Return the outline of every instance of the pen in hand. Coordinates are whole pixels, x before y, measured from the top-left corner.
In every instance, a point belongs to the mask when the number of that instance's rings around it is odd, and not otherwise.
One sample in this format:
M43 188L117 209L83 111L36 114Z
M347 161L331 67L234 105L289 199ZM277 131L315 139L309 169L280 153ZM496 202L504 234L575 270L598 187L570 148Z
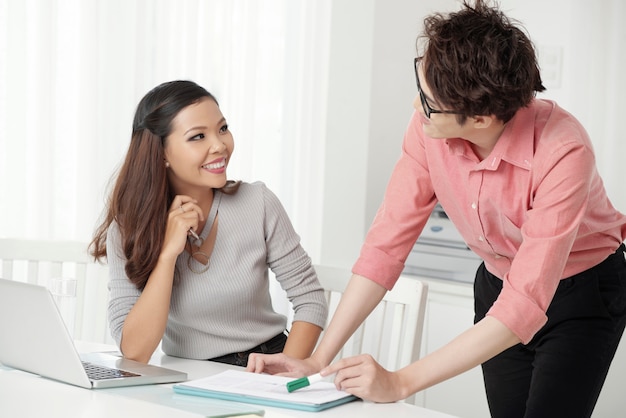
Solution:
M191 227L188 231L188 236L192 238L193 240L190 242L194 245L198 247L201 247L204 242L204 239L199 236Z

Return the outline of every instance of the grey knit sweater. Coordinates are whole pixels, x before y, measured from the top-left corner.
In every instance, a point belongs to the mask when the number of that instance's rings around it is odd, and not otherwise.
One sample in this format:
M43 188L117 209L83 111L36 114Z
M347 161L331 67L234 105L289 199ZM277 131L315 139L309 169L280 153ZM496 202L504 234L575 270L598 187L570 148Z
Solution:
M190 271L187 264L190 256L186 250L178 258L176 264L178 275L174 283L167 326L162 341L162 349L166 354L193 359L207 359L230 353L248 350L266 341L286 329L286 317L273 311L269 290L268 267L272 270L293 306L294 320L308 322L324 327L328 312L322 290L308 256L303 249L283 207L276 196L261 182L251 184L243 182L235 195L222 194L219 209L219 225L215 246L210 258L210 268L200 275ZM124 269L126 260L121 250L120 233L116 224L112 224L107 238L107 255L110 272L109 288L110 298L108 311L111 334L119 346L125 318L141 293L128 279ZM200 236L207 237L210 227L208 221ZM197 270L204 266L191 259ZM208 220L216 210L215 203Z

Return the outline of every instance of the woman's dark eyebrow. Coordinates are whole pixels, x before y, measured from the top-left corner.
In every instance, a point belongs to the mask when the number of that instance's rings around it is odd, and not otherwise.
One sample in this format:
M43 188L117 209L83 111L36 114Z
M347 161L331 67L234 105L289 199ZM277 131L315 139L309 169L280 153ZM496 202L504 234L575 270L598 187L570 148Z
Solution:
M195 126L188 129L184 134L185 135L186 135L190 132L196 130L204 130L208 129L208 127L203 125L201 126ZM217 123L218 126L223 124L227 122L226 121L225 117L222 117Z
M186 131L185 131L183 135L187 135L190 132L196 130L203 130L209 129L205 126L195 126L190 128Z

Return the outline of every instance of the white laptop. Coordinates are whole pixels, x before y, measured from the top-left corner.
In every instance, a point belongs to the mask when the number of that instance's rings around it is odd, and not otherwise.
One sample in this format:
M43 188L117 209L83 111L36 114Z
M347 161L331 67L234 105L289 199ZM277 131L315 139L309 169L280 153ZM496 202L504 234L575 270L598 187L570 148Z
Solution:
M66 327L49 290L42 286L0 279L0 363L5 366L33 373L51 379L86 388L105 388L163 383L186 381L188 374L158 366L145 364L126 359L109 353L93 353L79 354Z

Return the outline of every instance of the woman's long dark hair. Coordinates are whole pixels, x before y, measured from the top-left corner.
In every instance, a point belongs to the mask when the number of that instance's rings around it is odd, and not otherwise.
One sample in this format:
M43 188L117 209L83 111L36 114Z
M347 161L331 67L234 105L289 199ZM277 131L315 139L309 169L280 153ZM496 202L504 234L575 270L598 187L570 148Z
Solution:
M209 98L217 103L215 97L202 87L191 81L171 81L159 85L146 94L139 103L134 117L131 141L125 160L120 170L113 190L108 200L102 223L98 226L89 247L91 253L96 260L103 261L107 255L106 241L108 230L114 220L119 227L123 253L127 260L125 270L128 277L139 289L143 289L156 264L163 244L169 208L175 196L169 185L165 163L164 147L166 138L171 132L173 120L182 109L204 98ZM235 193L239 183L228 182L223 191L227 193Z

